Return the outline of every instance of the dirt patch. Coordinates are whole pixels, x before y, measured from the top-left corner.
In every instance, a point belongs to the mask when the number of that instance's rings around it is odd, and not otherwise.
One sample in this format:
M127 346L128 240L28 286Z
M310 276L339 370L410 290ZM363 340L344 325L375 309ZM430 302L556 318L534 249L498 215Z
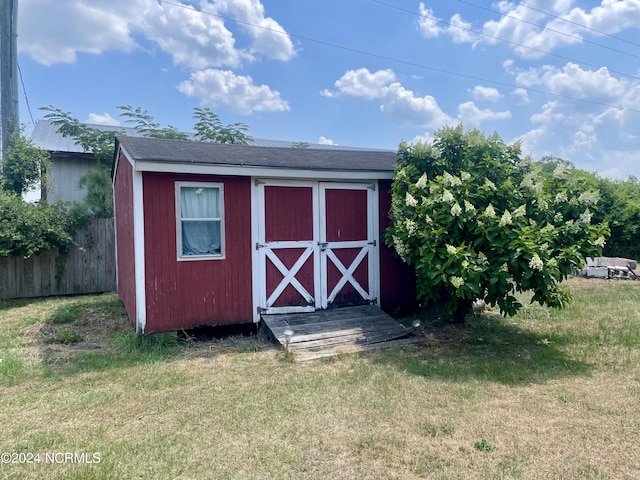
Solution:
M81 312L78 320L66 324L38 323L24 329L22 333L24 341L24 354L26 359L31 362L63 363L70 357L79 351L96 350L107 348L109 336L117 331L129 328L125 320L96 308L88 307Z

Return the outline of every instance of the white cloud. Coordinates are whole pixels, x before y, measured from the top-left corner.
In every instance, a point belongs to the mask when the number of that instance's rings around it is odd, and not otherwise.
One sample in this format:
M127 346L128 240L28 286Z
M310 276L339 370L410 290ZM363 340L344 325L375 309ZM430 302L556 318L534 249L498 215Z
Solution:
M454 14L450 20L450 24L447 28L447 33L450 34L454 43L474 43L479 40L480 36L472 31L472 24L463 20L460 14Z
M541 58L558 47L580 44L587 37L601 38L600 34L591 33L578 25L582 25L610 35L618 33L625 29L637 27L640 22L640 0L601 0L600 4L589 10L571 6L575 3L570 0L563 0L554 2L540 2L529 4L536 10L518 2L499 1L496 5L503 15L499 20L491 20L475 28L458 14L452 16L447 27L439 26L434 12L420 3L419 10L422 16L418 22L421 33L427 38L432 38L444 33L450 35L455 43L473 43L482 42L492 45L507 43L522 58ZM557 19L541 13L545 10L552 11ZM470 31L470 29L482 31L482 36Z
M435 38L442 34L448 34L454 43L474 43L478 41L480 36L472 30L472 24L464 20L459 13L454 14L448 22L443 21L435 16L434 11L426 7L422 1L419 5L419 13L418 28L424 38Z
M127 5L136 6L142 9L147 0L115 1L92 2L88 1L62 2L51 0L21 0L18 18L18 31L20 32L19 49L27 54L37 62L47 66L59 63L75 63L78 53L100 54L109 50L129 52L138 47L137 42L133 39L130 25L126 18L131 10ZM55 21L52 19L65 19Z
M324 145L338 145L331 139L327 138L323 136L320 136L318 143Z
M530 119L533 124L541 124L548 125L562 121L565 117L563 113L558 111L559 107L559 101L551 101L544 104L541 108L542 112L533 114Z
M501 120L511 119L512 115L510 111L497 112L489 109L480 109L471 101L462 103L458 107L458 118L466 128L478 127L482 123L486 121Z
M433 38L438 36L442 32L442 28L438 24L441 20L434 16L433 10L426 7L424 3L420 2L419 7L419 12L420 16L418 21L418 25L420 33L426 38Z
M238 40L226 26L222 18L202 13L179 1L174 4L160 3L155 0L78 0L61 2L57 0L21 0L19 22L20 39L19 48L38 62L47 65L75 62L78 53L102 54L107 51L129 52L140 47L134 37L140 34L153 42L173 58L173 62L195 70L211 67L237 67L258 57L285 61L290 59L295 53L292 41L281 26L273 19L265 16L264 7L258 0L219 0L214 3L202 0L201 9L206 12L221 13L261 27L244 27L251 40L249 45L238 47ZM50 21L53 17L65 21Z
M574 63L569 62L563 68L547 65L540 67L533 67L515 74L516 84L526 87L541 87L555 94L571 96L576 98L611 102L622 102L625 98L625 93L629 90L630 82L624 79L618 79L612 76L607 69L603 67L597 70L586 70ZM626 101L632 101L628 97Z
M116 118L111 117L110 113L98 114L94 113L90 113L85 121L85 123L91 124L113 126L121 126L121 122Z
M490 87L486 87L478 85L471 90L474 100L496 101L502 97L500 93L496 88Z
M237 75L232 72L214 69L205 69L191 74L190 78L179 85L178 90L189 97L194 96L200 98L203 105L214 107L222 106L236 112L247 115L256 112L265 112L286 111L290 110L288 102L282 99L280 93L271 89L266 85L255 85L252 78L248 76Z
M520 104L530 103L529 102L529 98L527 90L523 88L515 88L517 89L513 90L512 95L518 98Z
M334 84L338 91L333 91L326 89L321 92L322 95L330 98L334 98L340 96L346 96L359 97L369 99L380 98L384 93L386 86L391 82L395 80L395 74L391 69L381 70L371 73L367 68L361 68L357 70L349 70L339 79Z
M279 23L270 17L265 16L264 6L257 0L216 0L214 4L209 4L215 12L228 15L242 22L241 26L253 39L251 49L252 53L268 58L283 61L291 59L295 54L295 49L289 36Z
M421 97L415 95L413 91L405 89L400 83L395 82L384 89L384 93L383 102L380 109L401 124L421 126L431 128L439 128L453 123L453 119L442 110L433 96L427 95Z
M425 144L431 144L435 139L435 138L432 132L428 131L421 135L417 135L409 142L412 144L422 143Z
M209 67L239 67L243 61L251 61L254 57L245 50L236 48L234 36L226 27L223 20L217 17L203 14L194 9L168 4L157 4L147 8L146 14L133 23L132 27L141 32L172 57L174 64L183 65L191 69L203 69Z
M463 103L458 108L458 116L454 118L443 111L434 97L430 95L421 96L406 88L400 83L395 80L396 74L390 69L371 72L364 67L357 70L349 70L339 79L335 83L337 91L325 90L321 93L325 96L332 98L340 96L349 96L366 100L381 99L380 109L396 123L400 125L425 127L434 129L455 124L461 121L470 126L478 126L485 121L510 119L512 113L508 111L498 112L489 109L481 110L472 102ZM491 100L499 98L500 94L496 89L478 86L474 90L474 94Z

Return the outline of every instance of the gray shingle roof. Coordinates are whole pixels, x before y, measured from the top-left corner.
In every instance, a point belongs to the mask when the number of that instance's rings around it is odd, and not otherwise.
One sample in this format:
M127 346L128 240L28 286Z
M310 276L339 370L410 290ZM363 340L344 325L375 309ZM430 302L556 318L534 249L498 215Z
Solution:
M133 161L177 164L245 166L310 170L373 171L393 171L396 163L396 153L388 150L343 149L336 147L330 149L266 147L251 145L234 145L122 136L117 136L116 145L122 147Z

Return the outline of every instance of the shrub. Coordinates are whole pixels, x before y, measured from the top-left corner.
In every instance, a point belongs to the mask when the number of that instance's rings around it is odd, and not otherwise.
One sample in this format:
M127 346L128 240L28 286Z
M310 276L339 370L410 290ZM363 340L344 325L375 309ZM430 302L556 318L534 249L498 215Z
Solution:
M519 145L506 145L496 133L488 138L478 131L463 132L461 127L438 130L433 144L400 145L399 160L392 191L391 225L386 234L387 244L392 245L403 260L416 268L418 296L427 304L443 303L453 320L462 321L476 298L484 298L487 303L498 306L503 315L514 315L522 306L513 294L520 291L533 291L532 300L548 306L563 307L570 299L570 294L558 284L580 268L586 256L600 256L608 231L606 225L593 225L591 219L599 197L560 167L548 174L534 168L530 160L521 158Z

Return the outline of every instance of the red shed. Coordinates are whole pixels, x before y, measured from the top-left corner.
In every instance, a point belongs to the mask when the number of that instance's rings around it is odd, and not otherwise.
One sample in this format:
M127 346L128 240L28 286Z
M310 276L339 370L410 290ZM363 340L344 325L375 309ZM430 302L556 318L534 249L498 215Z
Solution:
M311 311L350 305L373 304L386 308L407 306L415 302L414 273L385 246L381 236L388 225L389 192L395 164L395 152L359 149L303 149L231 145L133 137L117 137L113 171L117 257L118 292L138 333L186 329L206 325L223 325L258 322L261 314Z

